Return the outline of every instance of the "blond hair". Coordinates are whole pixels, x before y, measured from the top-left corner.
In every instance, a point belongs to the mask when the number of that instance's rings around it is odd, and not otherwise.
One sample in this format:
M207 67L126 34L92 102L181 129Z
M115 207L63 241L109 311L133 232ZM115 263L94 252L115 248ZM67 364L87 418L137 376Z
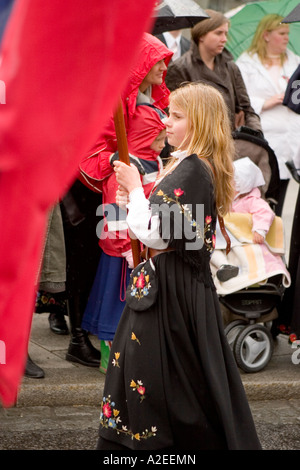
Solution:
M271 32L283 26L289 26L281 23L284 17L277 14L270 14L264 16L259 23L254 34L250 47L248 48L248 52L252 55L256 53L262 63L268 63L267 48L267 44L264 38L264 32ZM286 59L286 52L284 52L280 55L281 65L283 65Z
M183 143L179 148L183 146L185 141L188 139L187 151L188 155L195 154L207 165L209 171L213 173L217 211L219 215L223 216L230 211L232 202L234 195L234 187L233 176L234 172L233 165L234 146L228 114L228 110L224 100L220 92L210 85L199 83L189 83L173 91L170 96L170 104L174 105L184 113L187 117L187 133Z

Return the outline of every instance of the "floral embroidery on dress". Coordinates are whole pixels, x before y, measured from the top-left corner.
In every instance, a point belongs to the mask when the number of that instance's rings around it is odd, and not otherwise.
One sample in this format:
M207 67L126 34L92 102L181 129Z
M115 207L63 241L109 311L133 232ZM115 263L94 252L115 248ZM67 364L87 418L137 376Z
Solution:
M210 244L210 248L209 250L211 253L214 249L216 244L216 231L214 231L214 232L211 236L211 238L206 238L205 241L206 246L209 246ZM205 227L207 227L207 231L211 231L211 227L212 217L210 216L206 216L205 219Z
M130 384L130 387L134 390L132 391L137 391L140 395L140 402L142 402L145 398L145 392L146 390L144 386L143 387L143 382L139 380L138 379L136 383L133 379Z
M182 213L190 223L191 226L196 228L196 237L203 240L206 247L209 252L212 252L214 249L216 241L216 236L215 231L209 238L208 233L212 232L211 224L212 218L210 215L205 217L205 222L203 231L195 219L193 219L191 210L187 204L182 204L179 199L185 192L180 188L174 189L175 198L170 197L161 190L157 191L157 195L163 197L163 201L167 203L174 202L178 205L180 209L180 213Z
M141 344L139 340L136 336L134 332L132 332L131 335L131 340L136 341L140 346Z
M137 274L137 276L134 276L132 280L131 291L131 296L132 296L140 300L140 299L149 294L149 290L151 287L150 278L145 268L145 266L143 266Z
M115 430L118 434L120 433L128 435L133 440L139 440L146 439L157 436L156 435L157 430L156 426L151 426L151 430L145 429L144 431L135 433L128 429L126 425L122 424L122 421L120 416L120 412L115 406L115 402L111 400L110 394L108 397L104 397L101 404L100 423L104 428L111 429Z
M120 353L119 352L115 352L114 355L114 357L112 361L113 366L118 367L120 367L118 360L120 356Z

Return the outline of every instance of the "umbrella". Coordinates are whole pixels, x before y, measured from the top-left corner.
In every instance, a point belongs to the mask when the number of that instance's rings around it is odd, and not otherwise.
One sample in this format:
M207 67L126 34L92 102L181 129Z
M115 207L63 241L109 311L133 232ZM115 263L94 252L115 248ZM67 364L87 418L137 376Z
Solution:
M190 28L202 20L209 17L209 16L199 5L195 0L162 0L158 1L154 9L153 16L156 17L152 34L156 35L163 32L181 29Z
M262 1L250 3L246 3L237 13L230 17L230 26L228 40L226 47L233 55L236 60L250 45L254 34L254 33L259 22L265 15L275 13L285 17L294 8L299 4L299 0L268 0L266 1ZM290 25L290 39L288 48L298 55L300 55L300 43L299 39L300 35L300 24Z
M281 22L286 23L300 22L300 2L283 20L283 21Z

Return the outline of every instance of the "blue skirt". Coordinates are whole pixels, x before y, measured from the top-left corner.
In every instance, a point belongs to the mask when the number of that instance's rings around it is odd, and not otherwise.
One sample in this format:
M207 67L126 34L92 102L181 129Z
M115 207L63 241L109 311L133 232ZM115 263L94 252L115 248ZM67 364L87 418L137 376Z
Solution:
M105 340L112 341L118 324L125 305L125 295L130 276L131 271L125 258L110 256L102 252L93 285L89 297L82 321L82 328L95 335L101 340Z

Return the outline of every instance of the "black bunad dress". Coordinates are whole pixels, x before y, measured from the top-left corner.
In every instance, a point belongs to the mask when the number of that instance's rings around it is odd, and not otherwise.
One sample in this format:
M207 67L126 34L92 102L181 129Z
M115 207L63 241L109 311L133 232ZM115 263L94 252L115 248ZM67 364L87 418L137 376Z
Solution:
M216 209L212 179L206 166L195 154L183 159L177 167L158 184L150 198L152 213L158 214L160 222L160 235L174 251L163 252L135 268L127 294L127 302L113 341L101 408L98 450L124 449L153 451L166 449L187 450L254 450L261 449L238 369L225 336L219 303L210 270L210 256L214 246L216 221Z

